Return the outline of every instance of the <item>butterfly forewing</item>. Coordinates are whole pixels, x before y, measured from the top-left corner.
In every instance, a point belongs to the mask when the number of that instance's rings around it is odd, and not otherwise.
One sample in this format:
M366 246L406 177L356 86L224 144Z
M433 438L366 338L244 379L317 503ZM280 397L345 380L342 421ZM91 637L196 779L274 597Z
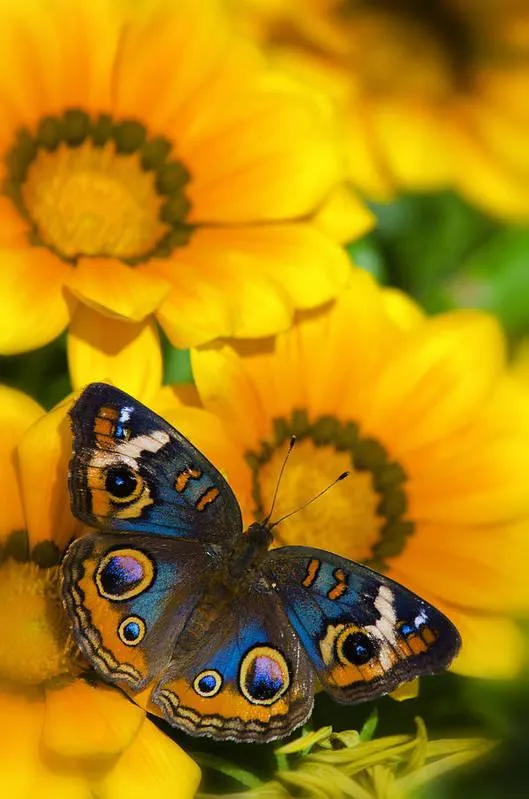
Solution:
M71 415L74 438L74 453L70 466L69 480L72 509L75 516L88 525L106 530L131 531L212 541L226 541L241 533L242 525L240 509L233 493L221 474L190 442L170 425L143 405L125 393L107 384L90 384L72 408Z

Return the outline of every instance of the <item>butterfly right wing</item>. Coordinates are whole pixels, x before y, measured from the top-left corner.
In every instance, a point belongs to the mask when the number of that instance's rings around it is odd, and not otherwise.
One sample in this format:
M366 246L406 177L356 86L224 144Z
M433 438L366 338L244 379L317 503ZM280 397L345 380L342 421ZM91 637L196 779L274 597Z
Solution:
M374 699L393 690L400 684L421 675L433 674L447 668L458 652L461 642L458 632L450 620L434 607L398 583L362 565L325 551L311 548L289 546L270 551L262 569L280 597L291 625L296 632L325 690L339 703L353 703Z
M74 440L69 479L70 496L73 514L88 526L110 531L130 531L208 541L226 542L242 532L241 512L235 496L221 474L188 440L164 420L126 393L110 385L93 383L85 389L70 412Z

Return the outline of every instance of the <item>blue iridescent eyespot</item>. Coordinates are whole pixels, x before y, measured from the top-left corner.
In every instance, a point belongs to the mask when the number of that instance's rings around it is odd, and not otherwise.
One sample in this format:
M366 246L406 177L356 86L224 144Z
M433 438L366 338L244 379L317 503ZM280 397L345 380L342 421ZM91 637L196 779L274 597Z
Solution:
M100 562L94 574L94 578L99 594L105 598L115 601L122 601L135 597L149 588L155 578L155 566L147 555L139 550L127 548L127 549L114 550L107 554Z
M218 671L211 669L199 673L195 678L193 682L193 686L196 693L205 698L210 698L216 695L221 689L223 681L222 676Z
M277 650L268 646L256 646L247 653L241 663L239 677L239 687L246 699L253 704L270 705L277 701L285 692L288 688L290 683L290 673L284 656Z
M373 639L368 635L360 630L355 625L350 625L341 630L335 642L336 655L339 661L345 665L350 665L360 666L369 662L377 654L377 645Z
M141 642L145 635L146 631L146 626L144 620L137 616L131 616L124 619L120 624L118 628L118 634L122 642L128 646L135 646Z
M105 477L105 489L111 494L113 498L121 501L133 497L138 487L140 478L134 474L131 470L123 466L109 468L106 472Z
M400 628L400 632L403 636L407 637L417 632L417 631L414 625L410 623L406 622L405 622L401 624Z
M367 635L359 632L355 632L347 635L341 643L341 651L346 660L355 665L361 665L370 661L375 652L374 645Z

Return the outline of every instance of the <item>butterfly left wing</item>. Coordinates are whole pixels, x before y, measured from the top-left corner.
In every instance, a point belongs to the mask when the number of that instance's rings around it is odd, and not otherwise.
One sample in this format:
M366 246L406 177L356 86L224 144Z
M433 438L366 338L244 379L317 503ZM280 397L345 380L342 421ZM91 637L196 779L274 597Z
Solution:
M85 389L70 412L74 437L73 456L70 464L69 487L73 514L87 525L107 530L140 532L208 541L226 541L242 532L242 520L238 503L228 484L211 463L182 435L164 420L126 393L109 385L93 383Z
M222 596L213 589L209 601L203 602L189 621L177 642L172 662L153 692L149 709L162 715L171 724L193 735L242 742L264 742L285 736L304 722L311 712L313 704L313 671L298 639L287 620L278 597L272 592L247 591L224 602Z
M401 585L366 567L322 550L300 547L283 547L270 552L264 566L265 573L281 598L289 621L299 637L324 689L338 702L353 703L372 699L394 690L397 686L418 676L435 673L447 668L460 649L460 637L455 627L442 613Z

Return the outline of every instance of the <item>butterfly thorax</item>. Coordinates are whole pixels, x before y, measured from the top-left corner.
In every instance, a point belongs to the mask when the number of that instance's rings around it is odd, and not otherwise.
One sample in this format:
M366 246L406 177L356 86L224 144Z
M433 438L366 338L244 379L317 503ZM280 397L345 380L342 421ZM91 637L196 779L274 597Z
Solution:
M256 522L248 527L244 534L237 542L232 551L229 562L229 572L232 577L242 579L246 576L251 576L260 565L264 559L273 540L269 525Z

